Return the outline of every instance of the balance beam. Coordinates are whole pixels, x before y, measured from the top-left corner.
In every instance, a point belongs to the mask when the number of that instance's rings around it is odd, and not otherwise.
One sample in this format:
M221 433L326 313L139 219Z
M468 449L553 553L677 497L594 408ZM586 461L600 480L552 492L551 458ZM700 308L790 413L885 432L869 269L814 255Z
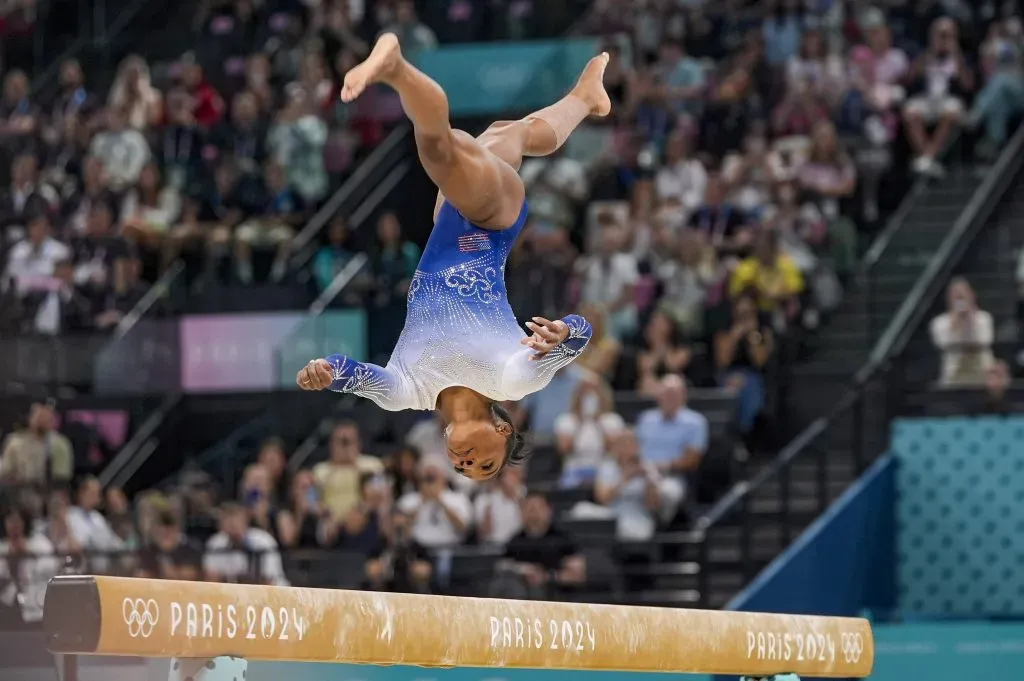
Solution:
M50 650L55 653L209 660L229 655L231 659L441 667L515 668L725 674L764 677L785 673L832 678L868 677L873 667L874 643L869 623L864 619L506 600L87 576L62 576L51 579L45 597L43 623Z

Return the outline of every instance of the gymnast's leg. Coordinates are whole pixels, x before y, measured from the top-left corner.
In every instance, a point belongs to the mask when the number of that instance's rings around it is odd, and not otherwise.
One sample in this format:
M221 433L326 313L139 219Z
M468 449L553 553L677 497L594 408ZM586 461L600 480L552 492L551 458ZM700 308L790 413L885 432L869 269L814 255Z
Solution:
M341 95L344 101L351 101L373 82L385 82L398 92L404 110L412 122L421 163L441 194L472 222L486 228L503 229L514 223L520 212L526 192L516 171L524 154L542 155L554 151L588 114L607 114L610 104L600 83L607 57L602 55L591 62L572 94L523 121L502 125L489 136L486 132L479 141L464 132L451 129L447 98L438 84L403 59L395 35L386 33L378 41L367 60L347 73ZM596 79L598 94L592 84Z
M487 150L518 171L524 157L549 155L561 147L576 128L589 116L606 116L610 111L611 103L603 84L604 72L608 62L608 53L602 53L589 61L571 92L556 103L516 121L500 121L494 123L476 139ZM435 218L445 198L443 192L439 192L434 211Z
M502 230L514 224L520 213L526 191L515 170L486 149L465 132L453 130L450 126L448 100L439 85L404 59L395 35L386 33L379 38L368 58L346 74L341 96L343 101L352 101L371 83L382 81L397 91L406 114L412 122L420 161L429 177L467 219L484 228Z

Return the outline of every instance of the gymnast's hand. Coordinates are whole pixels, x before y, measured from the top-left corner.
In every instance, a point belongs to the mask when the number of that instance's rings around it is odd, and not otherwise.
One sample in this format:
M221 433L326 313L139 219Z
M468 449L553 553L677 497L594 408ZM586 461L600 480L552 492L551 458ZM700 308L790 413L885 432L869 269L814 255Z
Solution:
M544 356L567 339L569 334L568 326L561 320L550 321L541 317L533 317L531 321L526 322L526 326L534 335L522 338L521 343L528 346L536 352L530 358L536 360Z
M316 359L311 361L297 373L296 381L298 386L304 390L315 391L327 389L333 381L333 369L329 362L325 359Z

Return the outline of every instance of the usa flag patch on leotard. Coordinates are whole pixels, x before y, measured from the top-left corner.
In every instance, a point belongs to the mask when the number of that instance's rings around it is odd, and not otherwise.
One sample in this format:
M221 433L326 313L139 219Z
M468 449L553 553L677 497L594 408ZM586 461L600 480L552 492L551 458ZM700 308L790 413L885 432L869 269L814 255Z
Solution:
M476 252L490 250L491 246L488 235L479 233L473 233L469 234L458 236L458 245L460 252Z

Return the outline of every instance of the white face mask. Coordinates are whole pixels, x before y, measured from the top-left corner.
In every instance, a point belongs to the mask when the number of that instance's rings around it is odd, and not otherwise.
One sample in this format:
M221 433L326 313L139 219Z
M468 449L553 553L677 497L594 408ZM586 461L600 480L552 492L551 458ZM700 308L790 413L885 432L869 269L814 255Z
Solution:
M581 412L584 417L594 417L600 412L600 399L596 394L590 393L583 397L581 401Z
M968 304L966 300L961 298L959 298L953 301L953 308L955 312L965 312L968 308Z

